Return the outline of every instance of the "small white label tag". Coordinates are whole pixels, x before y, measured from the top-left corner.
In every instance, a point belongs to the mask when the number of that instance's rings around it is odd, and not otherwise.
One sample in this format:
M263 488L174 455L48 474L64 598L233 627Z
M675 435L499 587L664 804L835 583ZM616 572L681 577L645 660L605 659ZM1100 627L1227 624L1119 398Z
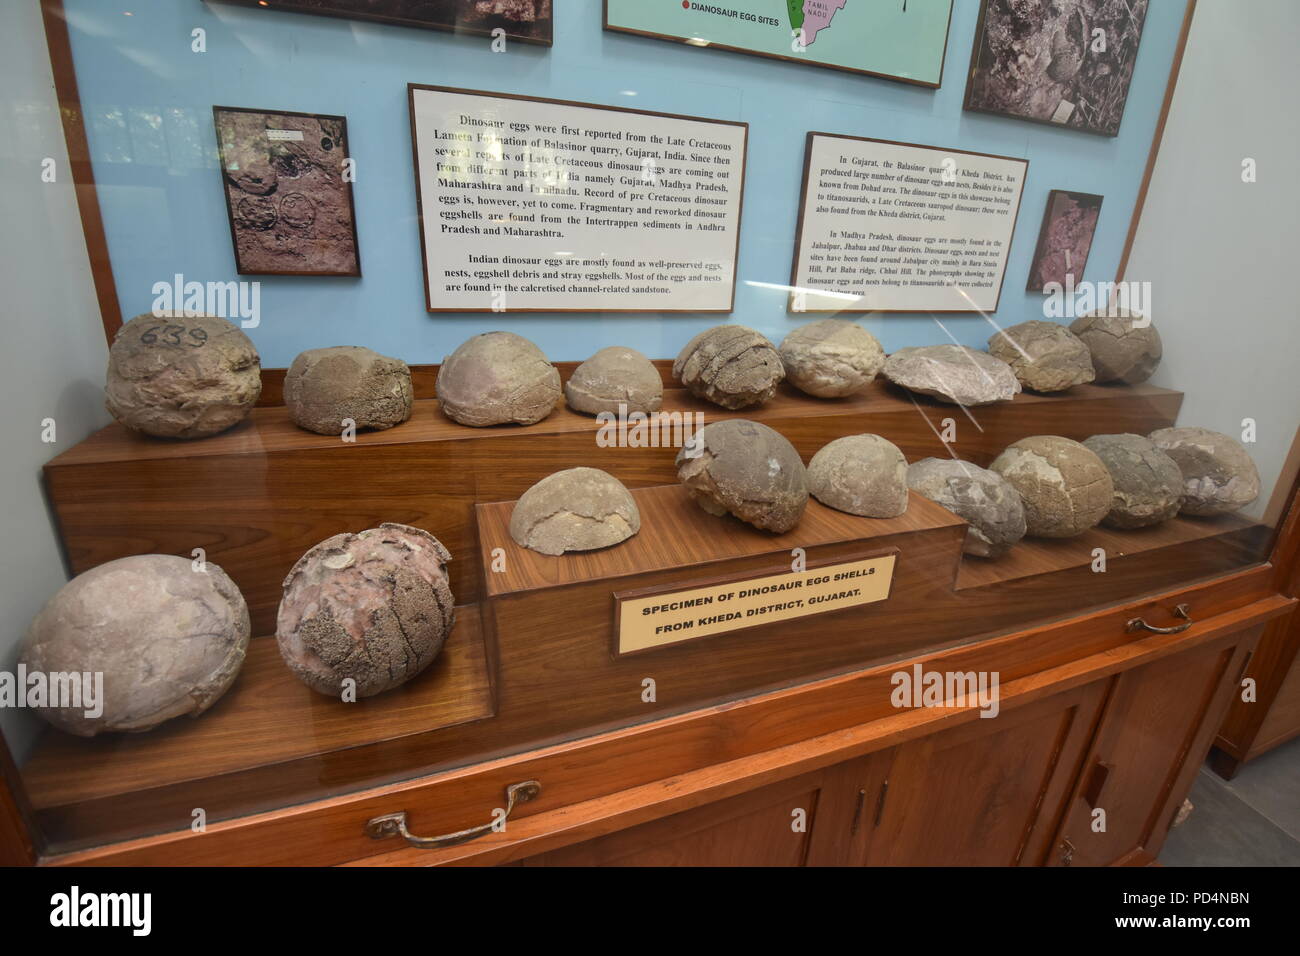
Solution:
M303 140L303 132L299 130L275 129L266 129L267 138L272 141L299 141Z
M1074 104L1066 100L1062 100L1052 116L1051 121L1055 123L1067 123L1075 108Z

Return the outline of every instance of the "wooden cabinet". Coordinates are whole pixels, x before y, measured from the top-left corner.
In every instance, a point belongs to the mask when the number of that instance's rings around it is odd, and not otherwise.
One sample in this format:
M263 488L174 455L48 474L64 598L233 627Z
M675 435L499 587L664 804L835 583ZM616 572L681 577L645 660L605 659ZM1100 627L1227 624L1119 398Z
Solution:
M897 749L877 805L876 817L862 863L875 866L913 865L1006 866L1036 862L1052 834L1052 823L1073 783L1080 759L1092 735L1104 692L1100 682L929 737Z
M588 841L524 859L524 866L781 866L806 865L935 866L1086 865L1139 864L1155 859L1175 810L1191 786L1260 629L1255 627L1029 704L906 743Z
M523 866L790 866L850 863L866 832L867 796L876 792L888 754L879 754L837 765L600 838L523 860Z
M1174 812L1187 793L1231 698L1247 657L1260 632L1258 627L1220 642L1127 671L1115 679L1102 724L1089 753L1055 847L1047 862L1052 865L1105 865L1154 859L1163 843Z
M1295 605L1269 558L1271 527L1236 516L1175 520L1138 532L1098 528L1072 539L1025 541L996 562L963 558L964 524L932 502L913 496L904 515L889 520L853 516L810 502L798 527L779 536L700 510L674 478L670 447L591 457L596 421L561 410L530 429L467 429L444 418L434 397L422 396L411 423L344 444L296 430L281 407L265 407L229 433L183 447L141 440L114 425L51 462L46 472L65 543L78 568L143 549L190 551L179 542L202 541L247 592L255 621L269 624L289 556L328 533L394 519L429 528L453 551L458 623L437 663L396 691L352 705L311 692L287 671L269 634L254 640L238 682L200 721L174 721L147 734L85 739L45 733L19 769L0 759L0 862L147 864L906 865L1040 865L1070 853L1071 863L1131 862L1153 853L1227 700L1249 638ZM746 581L788 570L797 551L811 570L868 554L894 554L888 599L763 622L635 653L618 653L616 598L637 588L677 594L719 579ZM630 485L643 520L640 533L617 548L555 558L525 552L507 533L512 494L573 461L607 466ZM982 437L965 452L984 464L1007 442L1031 434L1147 431L1174 422L1181 395L1152 387L1083 387L1058 396L1027 396L981 411ZM752 416L781 430L806 459L829 440L866 430L889 435L913 458L943 452L923 407L884 385L834 404L784 390ZM999 675L1000 714L981 719L976 706L896 707L890 699L897 670L915 666L929 672ZM1179 605L1191 606L1192 626L1164 634L1127 626L1138 616L1168 631ZM436 496L403 476L453 463ZM693 396L669 387L663 408L684 415L705 410ZM1104 839L1089 838L1090 812L1100 798L1112 818ZM146 510L120 511L134 488L165 488ZM367 492L358 499L338 497L339 474ZM1300 532L1284 532L1274 554L1295 554ZM194 807L206 811L207 832L191 830ZM206 495L204 510L180 507L193 494ZM505 829L485 826L511 806ZM370 824L402 817L408 830ZM510 803L525 783L531 799Z

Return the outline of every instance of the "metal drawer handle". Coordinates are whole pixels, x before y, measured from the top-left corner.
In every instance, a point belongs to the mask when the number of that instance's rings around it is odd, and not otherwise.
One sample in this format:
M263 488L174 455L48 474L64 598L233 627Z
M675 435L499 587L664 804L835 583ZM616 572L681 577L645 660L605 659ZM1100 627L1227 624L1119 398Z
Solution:
M1173 612L1174 617L1185 619L1185 623L1168 627L1162 627L1151 625L1141 618L1135 618L1128 621L1126 625L1126 631L1131 632L1142 630L1158 634L1176 634L1185 631L1192 626L1193 621L1190 617L1190 606L1184 603L1176 606Z
M365 833L373 839L382 839L398 834L411 846L424 849L430 849L454 846L471 841L492 831L498 825L496 821L453 833L430 837L414 836L407 827L407 815L405 811L374 817L365 824ZM540 794L541 787L539 781L532 780L510 785L506 788L507 802L501 822L509 818L517 804L532 800Z

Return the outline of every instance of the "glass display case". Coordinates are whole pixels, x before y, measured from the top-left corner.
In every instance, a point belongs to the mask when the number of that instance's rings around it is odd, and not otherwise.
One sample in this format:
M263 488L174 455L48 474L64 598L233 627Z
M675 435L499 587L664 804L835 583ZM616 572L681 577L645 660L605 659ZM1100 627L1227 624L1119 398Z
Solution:
M742 862L1097 864L1151 859L1200 762L1217 739L1224 772L1294 733L1298 419L1285 269L1236 243L1248 227L1278 248L1294 192L1276 172L1296 124L1252 143L1205 128L1233 110L1202 90L1226 5L1169 2L806 4L672 5L671 12L614 0L414 3L46 0L5 12L10 44L35 49L10 100L20 161L78 230L14 263L92 285L94 313L38 319L87 358L11 363L32 394L22 414L58 428L15 490L15 508L43 497L71 584L56 568L23 597L6 646L5 856L15 862L226 863L651 862ZM816 826L787 836L789 806L818 805ZM1197 190L1204 231L1184 222L1187 190ZM1101 838L1087 831L1097 805L1116 820Z

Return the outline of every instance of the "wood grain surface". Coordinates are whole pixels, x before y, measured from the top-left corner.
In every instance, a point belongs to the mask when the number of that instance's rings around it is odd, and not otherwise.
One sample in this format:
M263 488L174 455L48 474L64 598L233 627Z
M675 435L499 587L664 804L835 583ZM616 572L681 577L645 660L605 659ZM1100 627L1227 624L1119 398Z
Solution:
M486 669L478 607L458 607L455 628L438 658L422 674L388 693L348 703L314 692L296 678L282 660L274 639L254 641L235 684L209 711L196 719L175 719L150 732L83 739L48 729L22 771L28 794L37 810L208 778L459 725L492 716L491 690Z
M222 435L188 442L153 439L112 424L51 461L45 468L46 487L73 570L77 573L118 557L151 552L188 555L197 547L231 576L248 600L255 633L272 633L284 576L304 551L329 536L392 521L414 525L436 535L454 555L449 575L458 604L477 603L484 582L475 564L474 503L515 499L543 476L577 464L604 469L632 488L674 483L674 448L598 446L596 420L561 407L537 425L473 429L447 420L434 399L417 400L411 421L388 431L358 434L355 444L295 428L283 406L254 409L249 419ZM701 412L705 422L739 416L761 421L786 435L806 461L832 439L862 432L885 434L911 460L950 453L939 439L945 417L954 419L957 437L951 451L984 466L1010 442L1032 434L1057 434L1080 439L1096 432L1145 432L1174 423L1182 394L1148 386L1120 387L1081 386L1062 396L1019 395L1014 402L971 409L972 422L959 409L876 382L865 394L842 400L815 400L784 387L766 406L733 414L673 388L665 393L664 412Z

